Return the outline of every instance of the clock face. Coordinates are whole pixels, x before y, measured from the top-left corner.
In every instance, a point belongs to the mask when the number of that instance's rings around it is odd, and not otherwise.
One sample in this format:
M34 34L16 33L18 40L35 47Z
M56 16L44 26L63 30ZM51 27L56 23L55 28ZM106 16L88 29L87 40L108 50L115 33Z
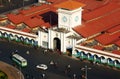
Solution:
M74 20L75 20L76 23L79 19L79 17L77 15Z
M67 22L67 18L64 16L63 15L62 20L63 22Z

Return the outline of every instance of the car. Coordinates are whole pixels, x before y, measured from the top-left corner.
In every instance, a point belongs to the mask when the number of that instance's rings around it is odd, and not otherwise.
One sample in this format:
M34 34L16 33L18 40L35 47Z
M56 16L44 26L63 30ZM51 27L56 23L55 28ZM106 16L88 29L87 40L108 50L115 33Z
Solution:
M47 65L43 64L38 64L36 67L36 68L44 70L48 69Z

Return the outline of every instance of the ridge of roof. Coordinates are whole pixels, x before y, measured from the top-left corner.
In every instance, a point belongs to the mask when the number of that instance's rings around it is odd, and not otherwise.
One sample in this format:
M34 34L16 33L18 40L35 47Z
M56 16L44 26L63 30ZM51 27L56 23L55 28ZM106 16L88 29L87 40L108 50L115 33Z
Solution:
M69 10L73 10L79 8L80 7L84 7L86 5L84 4L74 0L68 0L66 1L65 1L61 3L55 5L55 7L60 8L64 8Z

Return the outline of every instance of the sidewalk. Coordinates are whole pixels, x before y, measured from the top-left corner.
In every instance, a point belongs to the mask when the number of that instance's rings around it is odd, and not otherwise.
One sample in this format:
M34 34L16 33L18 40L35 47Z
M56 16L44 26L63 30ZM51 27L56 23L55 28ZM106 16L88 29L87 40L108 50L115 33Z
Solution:
M24 79L24 77L22 73L16 68L8 64L1 61L0 62L0 70L1 70L7 74L8 78L9 79Z

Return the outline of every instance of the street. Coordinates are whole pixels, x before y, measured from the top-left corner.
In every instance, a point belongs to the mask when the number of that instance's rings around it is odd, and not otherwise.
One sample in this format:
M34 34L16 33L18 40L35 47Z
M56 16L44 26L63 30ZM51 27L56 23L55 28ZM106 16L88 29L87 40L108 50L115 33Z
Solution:
M18 67L17 65L17 68L21 70L25 77L25 79L43 79L42 74L45 74L45 79L81 79L81 77L84 71L83 72L82 67L84 70L85 66L86 66L91 69L87 69L87 79L120 79L120 70L115 70L111 68L106 67L104 66L94 65L90 63L79 61L81 60L76 60L72 58L65 55L60 55L55 51L51 52L51 51L44 52L44 50L45 49L41 48L36 49L30 46L24 46L24 45L11 42L4 41L0 41L0 61L3 61L12 65L14 64L10 58L10 57L12 53L13 52L17 50L18 50L18 54L24 57L28 62L28 66L24 68ZM46 70L37 69L35 66L39 64L46 64L48 67L48 69ZM67 73L65 72L67 64L68 65L70 65L70 69L69 73L67 70ZM52 61L56 62L56 64L55 66L50 64L51 60ZM29 50L29 54L28 52Z

